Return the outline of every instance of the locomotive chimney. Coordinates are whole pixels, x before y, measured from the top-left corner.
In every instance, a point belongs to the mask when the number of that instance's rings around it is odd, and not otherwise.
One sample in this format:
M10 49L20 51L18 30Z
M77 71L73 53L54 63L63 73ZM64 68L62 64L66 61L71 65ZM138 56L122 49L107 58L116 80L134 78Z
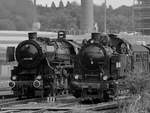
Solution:
M92 39L97 39L101 37L101 33L92 33L91 35Z
M64 31L58 31L58 39L66 39L66 32Z
M32 33L28 33L28 36L29 40L33 40L37 38L37 32L30 32Z

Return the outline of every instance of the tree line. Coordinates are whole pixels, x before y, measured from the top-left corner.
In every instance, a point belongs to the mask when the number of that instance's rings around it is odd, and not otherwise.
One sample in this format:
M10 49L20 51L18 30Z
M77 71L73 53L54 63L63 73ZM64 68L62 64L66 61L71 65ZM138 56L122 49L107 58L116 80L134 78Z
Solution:
M54 8L38 6L38 12L39 16L38 18L41 24L41 30L45 30L48 31L51 29L57 29L76 30L80 29L80 25L81 7L76 2L72 2L70 7L59 8ZM132 23L132 7L122 6L116 9L113 9L110 5L107 9L107 26L108 32L116 32L127 31L131 31L133 30ZM104 9L105 5L103 4L100 6L94 5L94 20L96 24L97 22L99 29L99 31L102 32L104 31Z
M32 25L34 21L36 16L38 21L41 23L41 31L49 31L52 29L58 29L75 30L80 30L80 26L81 6L76 3L77 2L72 2L68 7L64 7L58 8L60 7L52 7L54 8L38 5L37 8L36 6L37 10L36 12L33 3L29 0L0 0L0 30L30 30L32 29ZM122 6L116 9L113 9L110 5L107 9L107 28L109 32L111 32L132 31L132 7ZM105 5L103 4L100 6L94 5L94 20L98 25L100 33L101 32L103 32L104 26L104 9Z
M0 30L30 30L32 28L32 24L34 19L33 16L35 13L34 6L33 8L33 3L31 1L27 0L0 0Z

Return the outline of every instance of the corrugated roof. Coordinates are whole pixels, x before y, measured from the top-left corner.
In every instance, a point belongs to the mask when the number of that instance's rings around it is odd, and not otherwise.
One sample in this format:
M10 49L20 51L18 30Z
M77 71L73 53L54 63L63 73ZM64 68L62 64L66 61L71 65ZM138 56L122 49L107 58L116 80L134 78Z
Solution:
M149 50L143 46L139 45L132 45L132 50L137 52L141 52L144 51L149 52Z

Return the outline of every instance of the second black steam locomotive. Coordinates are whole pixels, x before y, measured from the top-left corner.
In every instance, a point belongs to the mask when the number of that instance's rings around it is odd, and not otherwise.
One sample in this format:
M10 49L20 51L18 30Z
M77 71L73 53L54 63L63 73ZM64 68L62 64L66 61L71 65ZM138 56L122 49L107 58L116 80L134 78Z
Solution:
M99 99L103 101L107 101L116 97L116 95L126 94L129 93L128 87L121 83L121 81L119 84L119 80L124 80L124 78L132 72L139 72L141 69L140 73L145 72L143 73L148 73L149 71L149 52L147 48L146 50L146 47L138 45L131 45L130 43L123 39L117 37L117 35L110 34L108 35L103 35L99 33L92 33L92 38L87 41L85 39L83 42L81 49L80 49L75 62L74 74L72 78L71 85L71 91L74 96L78 98L91 99Z
M37 37L37 33L29 33L29 40L26 40L20 43L19 44L16 49L14 54L16 59L18 63L11 72L11 81L9 84L13 91L16 96L20 98L24 97L31 97L42 96L40 97L51 95L51 96L55 96L56 94L66 90L68 90L69 86L68 85L70 76L73 72L74 62L74 56L77 54L79 46L77 43L71 40L67 40L66 37L65 32L61 31L59 32L58 33L58 38L56 39L45 38L41 37ZM11 57L13 56L9 50L8 52L8 58L10 54L10 59L12 59Z

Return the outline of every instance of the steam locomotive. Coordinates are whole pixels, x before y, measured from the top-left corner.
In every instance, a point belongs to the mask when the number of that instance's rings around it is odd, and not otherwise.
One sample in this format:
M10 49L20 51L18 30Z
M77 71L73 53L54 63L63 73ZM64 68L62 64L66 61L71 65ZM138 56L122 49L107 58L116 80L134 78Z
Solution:
M127 94L129 93L128 87L123 84L123 82L119 82L132 72L140 72L148 73L149 71L149 50L146 48L150 48L139 45L133 45L128 42L125 40L120 38L116 35L112 34L103 35L99 33L92 33L92 38L88 40L89 41L84 40L81 48L76 58L73 77L72 77L70 86L71 88L71 92L76 98L89 99L98 99L102 101L107 101L113 99L118 95Z
M11 80L9 84L9 85L12 89L15 95L20 98L25 97L35 97L39 96L41 97L46 96L50 96L48 95L54 96L58 93L60 93L64 91L67 91L69 87L69 79L72 73L73 73L74 61L74 57L77 53L80 46L75 42L71 40L66 40L66 35L64 31L59 31L58 33L58 37L57 39L53 39L41 37L37 37L37 33L29 33L29 39L24 41L20 43L19 44L15 50L9 48L7 54L8 52L8 58L11 62L12 59L16 59L18 63L11 72ZM15 58L11 57L15 56Z

